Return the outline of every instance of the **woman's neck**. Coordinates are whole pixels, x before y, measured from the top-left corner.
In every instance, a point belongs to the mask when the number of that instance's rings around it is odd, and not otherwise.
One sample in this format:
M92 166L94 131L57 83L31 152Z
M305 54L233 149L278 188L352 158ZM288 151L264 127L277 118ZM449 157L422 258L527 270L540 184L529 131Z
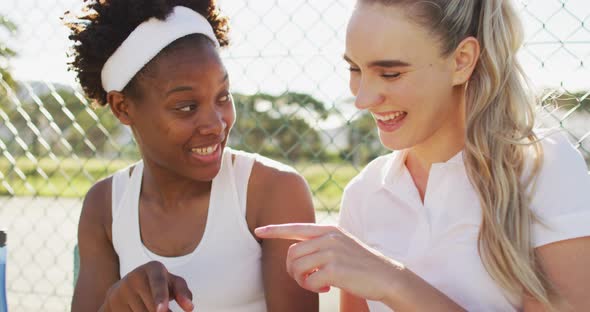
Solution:
M466 129L465 114L465 102L463 96L456 114L447 120L443 126L437 130L434 134L424 141L408 149L405 164L417 187L423 200L426 191L426 187L430 170L433 164L446 162L452 158L464 149Z
M415 167L423 168L425 171L429 171L432 165L436 163L442 163L446 162L463 150L465 143L465 131L461 131L454 134L445 134L437 140L434 138L428 140L419 145L413 147L408 150L406 160L406 166L411 165Z
M212 185L212 181L196 181L187 177L171 171L162 167L155 163L148 160L144 159L144 166L141 193L142 199L153 202L163 209L167 209L175 207L182 207L181 203L185 203L204 196L208 196L211 190Z

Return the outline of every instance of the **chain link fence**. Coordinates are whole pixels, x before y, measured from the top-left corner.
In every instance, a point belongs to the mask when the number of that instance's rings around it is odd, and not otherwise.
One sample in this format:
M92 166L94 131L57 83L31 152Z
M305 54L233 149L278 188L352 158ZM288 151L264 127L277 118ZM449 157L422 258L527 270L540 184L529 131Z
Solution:
M66 68L67 32L58 19L64 12L80 5L79 0L1 0L0 9L0 228L5 228L9 236L8 290L10 311L68 311L73 289L73 252L82 197L93 183L139 158L129 130L120 126L107 109L92 109ZM346 21L355 1L349 0L219 0L222 9L231 19L233 44L222 54L231 78L239 118L229 143L234 147L263 154L291 164L306 177L313 193L319 221L334 222L343 186L371 159L385 152L380 146L371 119L354 109L347 85L347 68L342 59ZM590 3L586 0L533 0L518 2L527 33L526 45L520 57L538 90L541 101L538 108L541 126L563 128L590 165Z

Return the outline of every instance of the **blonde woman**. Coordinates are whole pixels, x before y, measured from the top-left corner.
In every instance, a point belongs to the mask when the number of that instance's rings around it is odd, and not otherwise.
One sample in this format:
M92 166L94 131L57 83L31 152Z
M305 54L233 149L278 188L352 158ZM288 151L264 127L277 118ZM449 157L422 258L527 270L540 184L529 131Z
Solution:
M345 59L350 65L350 86L358 108L370 112L376 120L382 144L395 152L372 161L347 187L344 194L339 227L297 224L262 227L255 232L261 238L288 238L302 240L289 248L286 266L291 276L306 289L322 292L333 286L341 289L341 311L540 311L544 310L575 311L587 310L590 306L590 180L582 156L561 135L534 131L533 101L525 85L525 77L516 57L524 35L511 0L359 0L347 29Z

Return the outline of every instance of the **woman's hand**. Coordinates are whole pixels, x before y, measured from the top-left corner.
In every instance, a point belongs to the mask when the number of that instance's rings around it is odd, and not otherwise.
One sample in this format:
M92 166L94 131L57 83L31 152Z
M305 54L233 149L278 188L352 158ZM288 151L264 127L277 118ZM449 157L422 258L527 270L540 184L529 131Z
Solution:
M287 257L287 270L302 288L317 292L326 292L333 286L340 288L348 294L361 298L382 302L392 309L398 311L465 311L459 305L415 274L402 265L372 249L338 227L312 224L285 224L281 225L272 225L256 229L256 235L265 239L275 238L301 240L290 246Z
M402 265L385 257L378 252L365 245L338 227L332 226L308 224L284 224L282 225L272 225L256 229L255 233L259 237L265 239L277 238L282 239L293 239L302 241L290 246L287 257L287 271L297 282L301 287L314 292L326 292L333 286L340 288L351 294L365 299L381 301L385 299L396 279L396 273L404 269Z
M141 311L158 312L165 312L169 311L169 301L174 299L184 311L193 311L192 295L184 279L168 272L164 265L157 261L153 261L140 266L129 273L110 288L107 293L106 298L101 311L130 311L137 312Z

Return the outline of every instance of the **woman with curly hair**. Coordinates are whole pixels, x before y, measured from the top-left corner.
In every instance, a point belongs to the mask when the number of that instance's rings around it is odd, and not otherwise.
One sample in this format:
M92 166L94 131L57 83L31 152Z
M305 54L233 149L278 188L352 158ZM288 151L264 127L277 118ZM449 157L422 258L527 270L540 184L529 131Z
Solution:
M253 234L254 228L273 223L298 222L314 222L314 212L309 191L304 180L290 168L260 156L230 149L225 144L236 117L227 74L217 50L227 45L228 22L218 11L214 0L106 0L86 2L83 13L77 16L68 15L74 59L71 64L85 93L99 105L108 106L121 123L130 127L141 153L141 161L95 184L86 195L79 224L80 269L72 305L73 311L210 311L244 312L253 311L318 311L318 294L304 290L288 277L284 263L289 242L259 241Z
M348 26L344 59L350 68L350 86L357 108L367 111L374 117L382 144L394 152L374 160L345 188L340 215L340 227L313 225L279 225L257 230L259 237L302 239L290 249L287 263L290 274L306 289L319 292L333 286L341 288L341 311L588 311L590 306L590 178L583 158L562 134L535 130L534 101L517 56L524 35L512 0L358 0Z

